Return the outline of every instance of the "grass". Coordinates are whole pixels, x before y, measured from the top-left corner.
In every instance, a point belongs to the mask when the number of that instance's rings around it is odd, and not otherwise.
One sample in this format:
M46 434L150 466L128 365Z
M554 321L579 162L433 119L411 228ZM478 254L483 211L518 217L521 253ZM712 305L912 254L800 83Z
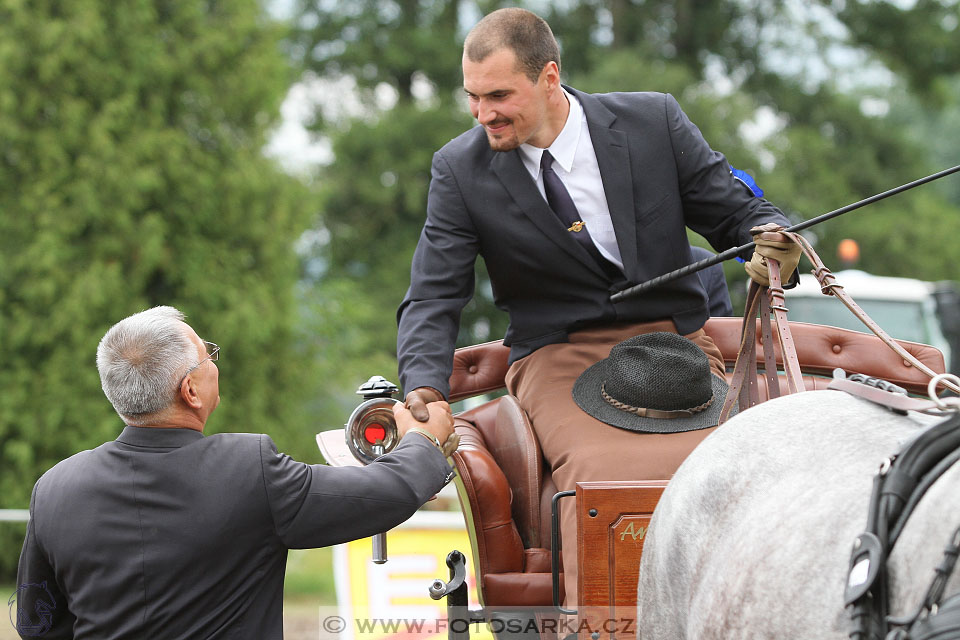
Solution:
M15 586L12 584L0 584L0 614L0 640L19 640L20 636L16 632L11 621L9 612L8 601L15 591Z
M285 600L295 600L309 598L314 604L323 605L336 605L336 599L333 570L332 547L318 549L292 550L288 554L285 582L284 595Z

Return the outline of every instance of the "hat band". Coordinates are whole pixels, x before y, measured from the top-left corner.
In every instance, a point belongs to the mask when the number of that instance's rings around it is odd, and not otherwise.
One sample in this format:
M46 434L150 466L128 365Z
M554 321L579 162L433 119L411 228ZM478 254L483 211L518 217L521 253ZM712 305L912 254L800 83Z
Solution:
M641 417L661 419L669 419L689 417L704 410L710 406L714 399L714 394L704 403L693 408L676 410L661 410L649 408L637 407L625 404L615 399L606 392L605 387L605 383L601 383L601 395L606 402L619 410L635 414Z

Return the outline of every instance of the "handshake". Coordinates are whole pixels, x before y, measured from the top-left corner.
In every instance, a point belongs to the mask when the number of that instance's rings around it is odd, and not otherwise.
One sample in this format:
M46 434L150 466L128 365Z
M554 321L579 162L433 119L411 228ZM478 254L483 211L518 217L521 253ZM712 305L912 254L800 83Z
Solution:
M448 403L444 400L439 392L431 388L422 387L409 392L406 397L406 404L398 403L392 406L400 438L404 437L409 432L414 432L430 440L447 456L452 455L459 443L459 435L455 433L452 413Z

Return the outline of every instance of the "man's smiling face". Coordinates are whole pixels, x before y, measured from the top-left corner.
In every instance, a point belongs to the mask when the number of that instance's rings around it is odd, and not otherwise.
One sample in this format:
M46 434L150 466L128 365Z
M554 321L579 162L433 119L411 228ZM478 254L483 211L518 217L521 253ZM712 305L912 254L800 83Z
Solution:
M511 151L526 142L536 146L549 146L553 136L543 144L537 144L548 136L548 97L547 70L551 63L541 73L536 83L532 82L519 68L514 52L508 48L499 48L480 62L471 61L465 54L463 60L464 89L467 94L471 113L485 129L491 148L495 151Z

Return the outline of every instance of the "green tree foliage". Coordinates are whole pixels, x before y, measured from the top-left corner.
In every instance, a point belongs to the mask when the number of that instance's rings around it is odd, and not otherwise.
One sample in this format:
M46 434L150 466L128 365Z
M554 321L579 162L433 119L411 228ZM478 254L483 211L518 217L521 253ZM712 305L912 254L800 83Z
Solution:
M322 172L324 203L322 219L323 238L312 246L307 263L317 266L315 271L308 270L304 298L310 312L310 325L320 344L326 402L320 409L319 424L330 428L341 426L356 401L353 391L371 375L382 375L395 382L396 310L409 283L409 266L422 222L429 180L432 152L470 123L461 114L451 109L425 108L412 103L398 104L387 116L370 121L358 119L332 135L333 149L338 158L352 158L357 163L336 162Z
M928 97L936 97L942 102L956 102L956 94L949 96L949 78L960 72L960 5L954 0L920 0L911 3L877 2L839 2L838 16L849 29L854 42L867 48L913 86Z
M661 61L699 77L704 70L709 54L717 55L736 66L753 65L758 54L749 29L741 28L751 16L747 4L723 0L594 0L568 4L551 4L548 13L543 13L561 44L564 70L574 76L589 75L597 65L602 65L610 51L629 51L642 62ZM606 90L617 90L615 86Z
M333 4L300 0L298 23L303 26L296 39L295 53L306 58L317 73L323 76L352 75L362 89L370 90L385 82L397 91L403 103L413 99L413 87L416 76L420 74L438 86L447 89L459 82L457 70L448 63L448 57L460 47L457 38L461 2L454 0L401 0L397 1L369 0Z
M123 425L101 393L94 357L99 338L116 320L159 303L181 308L200 335L221 345L221 407L211 418L207 431L261 431L273 434L281 449L318 458L304 401L313 386L312 341L299 334L294 289L300 267L291 245L312 220L316 205L303 185L278 171L260 152L293 73L279 46L285 32L267 20L256 2L48 1L0 1L0 245L0 427L0 508L24 508L36 477L64 457L114 438ZM0 582L12 576L23 528L0 540Z
M340 426L356 401L353 391L373 373L396 381L396 310L409 283L409 265L424 217L432 153L473 123L462 99L460 56L464 21L476 4L455 0L387 2L372 0L352 4L349 8L317 2L301 2L293 50L316 75L333 80L347 74L355 78L364 112L350 119L324 118L320 108L313 129L330 140L336 160L315 175L325 201L317 224L323 238L310 247L304 296L310 315L309 325L319 338L325 387L319 422L328 427ZM503 334L506 320L492 307L482 265L478 270L481 294L465 311L463 344ZM377 106L385 93L392 98L391 107ZM496 8L496 3L485 3L485 9Z

